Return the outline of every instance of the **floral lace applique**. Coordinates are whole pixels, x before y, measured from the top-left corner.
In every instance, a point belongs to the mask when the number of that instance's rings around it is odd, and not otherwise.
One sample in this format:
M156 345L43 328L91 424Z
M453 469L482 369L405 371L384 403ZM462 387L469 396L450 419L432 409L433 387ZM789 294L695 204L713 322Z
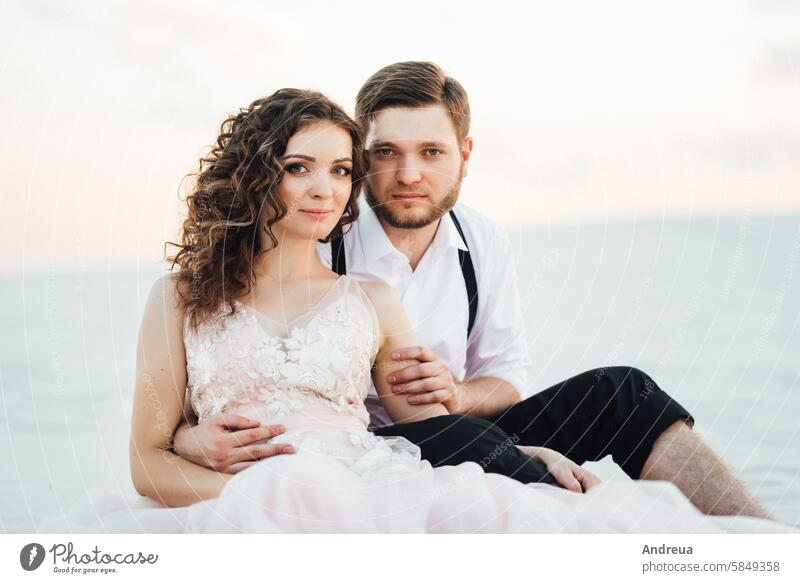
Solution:
M364 403L370 383L371 363L377 349L377 334L360 308L367 309L362 298L340 294L339 298L312 316L305 326L293 326L287 338L269 334L258 321L255 313L240 306L231 314L227 314L227 307L221 309L194 332L185 329L188 382L193 405L200 420L219 412L233 412L239 405L263 402L268 415L282 415L302 410L303 404L323 404L340 413L352 414L368 424L369 416Z

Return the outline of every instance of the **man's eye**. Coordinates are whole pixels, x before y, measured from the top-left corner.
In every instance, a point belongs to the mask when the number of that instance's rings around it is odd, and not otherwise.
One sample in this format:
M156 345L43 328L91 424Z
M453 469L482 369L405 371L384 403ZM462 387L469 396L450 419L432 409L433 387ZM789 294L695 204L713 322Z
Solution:
M394 153L392 149L388 148L380 148L376 150L375 149L375 153L380 156L389 156L393 154Z
M351 173L351 169L346 167L336 167L333 172L337 175L340 176L349 176Z
M293 163L295 164L290 164L285 167L286 172L293 174L298 174L307 173L308 171L307 167L303 164L297 163Z
M427 148L425 151L426 155L432 156L436 156L442 153L441 152L438 148Z

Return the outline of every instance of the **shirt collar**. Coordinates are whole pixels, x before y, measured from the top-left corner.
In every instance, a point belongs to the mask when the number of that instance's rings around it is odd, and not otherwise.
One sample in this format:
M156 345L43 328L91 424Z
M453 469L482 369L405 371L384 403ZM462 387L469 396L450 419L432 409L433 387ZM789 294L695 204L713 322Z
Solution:
M376 262L389 255L400 253L391 242L382 227L375 213L368 203L363 195L359 198L359 217L356 222L358 230L362 250L364 254L364 258L367 263L372 262Z
M357 222L364 258L368 262L378 261L387 256L395 254L406 256L392 244L375 213L363 196L359 200L359 217ZM468 250L448 212L442 218L438 229L430 246L436 250L454 247L463 250Z
M447 248L453 247L467 252L468 248L458 231L458 230L448 211L443 217L432 244L437 245L441 245Z

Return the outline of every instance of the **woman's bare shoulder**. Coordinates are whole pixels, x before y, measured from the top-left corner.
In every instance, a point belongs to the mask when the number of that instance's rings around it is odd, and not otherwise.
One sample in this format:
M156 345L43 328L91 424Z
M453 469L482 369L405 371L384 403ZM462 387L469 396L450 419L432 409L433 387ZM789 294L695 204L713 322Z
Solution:
M179 272L166 272L158 277L154 280L150 290L150 295L152 296L156 294L168 297L173 298L178 296L178 287L180 283Z
M178 272L168 272L158 277L153 283L148 296L146 309L161 311L165 316L179 316L182 311L180 307L178 287L180 284L180 278Z

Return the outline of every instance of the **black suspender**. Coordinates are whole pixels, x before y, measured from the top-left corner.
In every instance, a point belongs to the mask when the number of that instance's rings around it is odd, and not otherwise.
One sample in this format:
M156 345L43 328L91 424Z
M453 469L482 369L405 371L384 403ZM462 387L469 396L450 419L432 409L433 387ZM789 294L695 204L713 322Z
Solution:
M474 268L467 242L460 224L453 210L449 210L449 214L467 250L459 249L459 262L467 292L469 308L469 316L467 334L469 339L477 315L478 301L478 287ZM347 274L346 257L342 236L331 238L332 268L339 276Z
M478 303L478 288L473 264L467 242L459 222L452 208L449 213L452 220L467 249L467 250L459 249L459 261L464 281L466 286L469 306L469 317L467 333L468 339L473 328L477 313Z
M343 236L339 235L331 239L332 266L332 270L339 275L346 275L347 271L346 263L346 259L343 241Z

